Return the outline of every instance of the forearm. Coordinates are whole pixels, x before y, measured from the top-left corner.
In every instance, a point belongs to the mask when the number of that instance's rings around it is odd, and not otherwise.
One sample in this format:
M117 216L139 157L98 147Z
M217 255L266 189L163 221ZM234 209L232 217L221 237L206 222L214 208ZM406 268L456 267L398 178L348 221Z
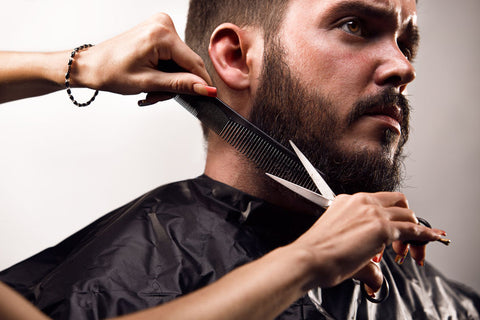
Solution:
M6 285L0 281L0 318L4 320L19 320L23 319L40 320L48 320L49 318L42 313L36 308L28 302L16 292L11 289Z
M272 319L305 294L309 282L307 257L303 252L297 251L290 247L284 247L273 251L262 258L237 269L228 274L216 282L204 288L164 305L124 317L123 320L160 319Z
M69 56L69 51L63 51L61 52L41 53L19 52L0 52L0 103L6 102L18 99L37 96L56 91L64 88L65 74L67 70L67 64Z

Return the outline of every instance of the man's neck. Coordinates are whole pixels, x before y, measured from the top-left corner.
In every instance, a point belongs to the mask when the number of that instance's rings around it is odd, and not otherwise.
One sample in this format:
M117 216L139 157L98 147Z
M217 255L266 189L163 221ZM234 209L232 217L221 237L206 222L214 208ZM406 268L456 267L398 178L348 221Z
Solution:
M324 211L316 205L305 200L266 176L264 172L256 167L254 164L233 148L216 137L209 140L205 170L205 174L211 178L235 188L256 197L264 200L270 203L295 212L308 212L318 215Z

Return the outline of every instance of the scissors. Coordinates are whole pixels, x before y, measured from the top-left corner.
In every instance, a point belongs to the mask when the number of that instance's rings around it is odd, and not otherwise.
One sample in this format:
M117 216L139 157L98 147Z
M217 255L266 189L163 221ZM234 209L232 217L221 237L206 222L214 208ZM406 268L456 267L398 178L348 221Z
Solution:
M300 150L296 146L292 141L289 141L293 149L303 166L318 189L320 193L315 192L284 179L269 173L265 174L287 188L301 196L323 208L328 209L334 200L336 196L318 171ZM374 303L382 303L389 295L389 285L387 280L384 275L381 291L383 294L379 299L375 298L366 293L363 283L361 285L361 290L366 299ZM419 223L431 229L431 225L424 218L417 217ZM429 242L417 241L407 241L407 243L417 246L426 245ZM448 246L452 242L448 239L443 239L436 240Z

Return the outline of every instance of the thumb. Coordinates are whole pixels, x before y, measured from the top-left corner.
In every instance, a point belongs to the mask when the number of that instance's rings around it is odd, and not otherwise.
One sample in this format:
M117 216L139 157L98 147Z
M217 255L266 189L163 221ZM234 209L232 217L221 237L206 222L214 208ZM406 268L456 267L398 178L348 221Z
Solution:
M212 97L217 97L217 89L208 85L203 79L190 73L167 73L156 71L151 72L148 89L144 90L144 91L148 92L147 97L143 100L139 101L139 106L145 106L153 104L157 102L169 99L175 96L175 94L195 94Z

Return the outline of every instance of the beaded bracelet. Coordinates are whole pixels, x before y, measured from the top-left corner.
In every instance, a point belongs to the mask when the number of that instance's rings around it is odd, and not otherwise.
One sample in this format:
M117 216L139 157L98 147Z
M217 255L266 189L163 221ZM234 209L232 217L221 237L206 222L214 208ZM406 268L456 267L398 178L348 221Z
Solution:
M67 93L70 99L73 103L75 105L79 107L84 107L90 105L95 99L99 92L97 89L94 94L90 100L84 103L80 103L76 101L72 94L70 86L70 78L71 66L72 66L75 55L75 54L81 50L86 49L93 46L92 44L85 44L83 45L78 47L74 49L71 53L70 58L68 62L68 67L67 72L65 75L65 85Z

